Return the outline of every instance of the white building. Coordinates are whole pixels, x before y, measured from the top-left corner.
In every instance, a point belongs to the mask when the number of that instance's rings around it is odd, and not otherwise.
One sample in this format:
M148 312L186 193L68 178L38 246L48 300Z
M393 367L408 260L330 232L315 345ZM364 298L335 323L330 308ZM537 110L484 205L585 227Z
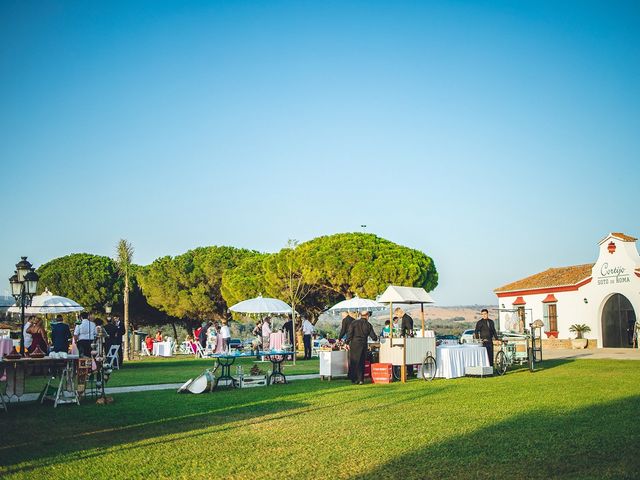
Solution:
M521 331L536 319L544 320L546 336L556 336L560 339L576 338L569 330L572 324L587 324L592 330L584 337L597 341L597 347L631 347L636 318L636 311L640 311L640 256L636 247L636 239L621 233L609 233L599 244L599 254L596 263L551 269L508 284L494 290L498 297L499 330Z

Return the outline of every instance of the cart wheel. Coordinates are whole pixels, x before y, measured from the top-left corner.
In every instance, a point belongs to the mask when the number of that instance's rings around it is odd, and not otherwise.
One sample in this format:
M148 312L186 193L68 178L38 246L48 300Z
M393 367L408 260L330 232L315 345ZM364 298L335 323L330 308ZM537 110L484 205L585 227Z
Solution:
M400 381L401 379L401 366L393 366L392 370L393 380L396 381Z
M494 367L498 375L504 375L507 369L506 357L503 351L499 351L496 356L494 364Z
M422 376L425 381L430 381L434 379L436 374L436 370L437 368L435 359L431 355L427 355L424 360L422 364Z

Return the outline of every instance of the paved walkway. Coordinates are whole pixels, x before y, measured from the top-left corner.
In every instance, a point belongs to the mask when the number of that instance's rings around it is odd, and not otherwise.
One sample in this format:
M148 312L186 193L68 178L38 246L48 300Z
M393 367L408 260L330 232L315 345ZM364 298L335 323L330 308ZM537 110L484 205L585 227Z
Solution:
M113 394L139 392L177 389L183 385L183 383L161 384L130 386L105 388L106 394ZM287 380L292 381L314 379L319 378L320 374L306 374L304 375L288 375ZM32 402L38 400L39 393L28 393L19 398L19 402ZM16 403L17 399L13 396L11 403Z
M628 348L597 348L593 349L543 349L542 356L543 360L550 359L606 359L629 360L640 360L640 350Z

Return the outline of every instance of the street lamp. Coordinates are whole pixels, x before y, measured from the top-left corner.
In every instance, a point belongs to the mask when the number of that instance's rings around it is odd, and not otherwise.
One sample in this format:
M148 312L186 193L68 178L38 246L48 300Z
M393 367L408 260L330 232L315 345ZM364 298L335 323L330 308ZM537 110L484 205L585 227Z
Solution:
M12 294L21 310L20 351L22 356L25 356L24 341L24 332L25 308L30 305L33 297L36 294L39 277L25 255L25 257L21 257L21 261L16 264L16 270L14 275L9 278Z
M112 306L108 301L104 306L105 313L108 315L111 314L112 310Z

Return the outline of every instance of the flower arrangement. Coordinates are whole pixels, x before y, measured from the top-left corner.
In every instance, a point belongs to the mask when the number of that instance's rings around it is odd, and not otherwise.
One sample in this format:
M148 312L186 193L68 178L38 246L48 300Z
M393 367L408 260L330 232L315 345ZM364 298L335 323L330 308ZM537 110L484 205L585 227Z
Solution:
M262 370L261 370L257 364L253 364L253 365L250 370L250 375L254 376L258 376L263 375L266 373Z

